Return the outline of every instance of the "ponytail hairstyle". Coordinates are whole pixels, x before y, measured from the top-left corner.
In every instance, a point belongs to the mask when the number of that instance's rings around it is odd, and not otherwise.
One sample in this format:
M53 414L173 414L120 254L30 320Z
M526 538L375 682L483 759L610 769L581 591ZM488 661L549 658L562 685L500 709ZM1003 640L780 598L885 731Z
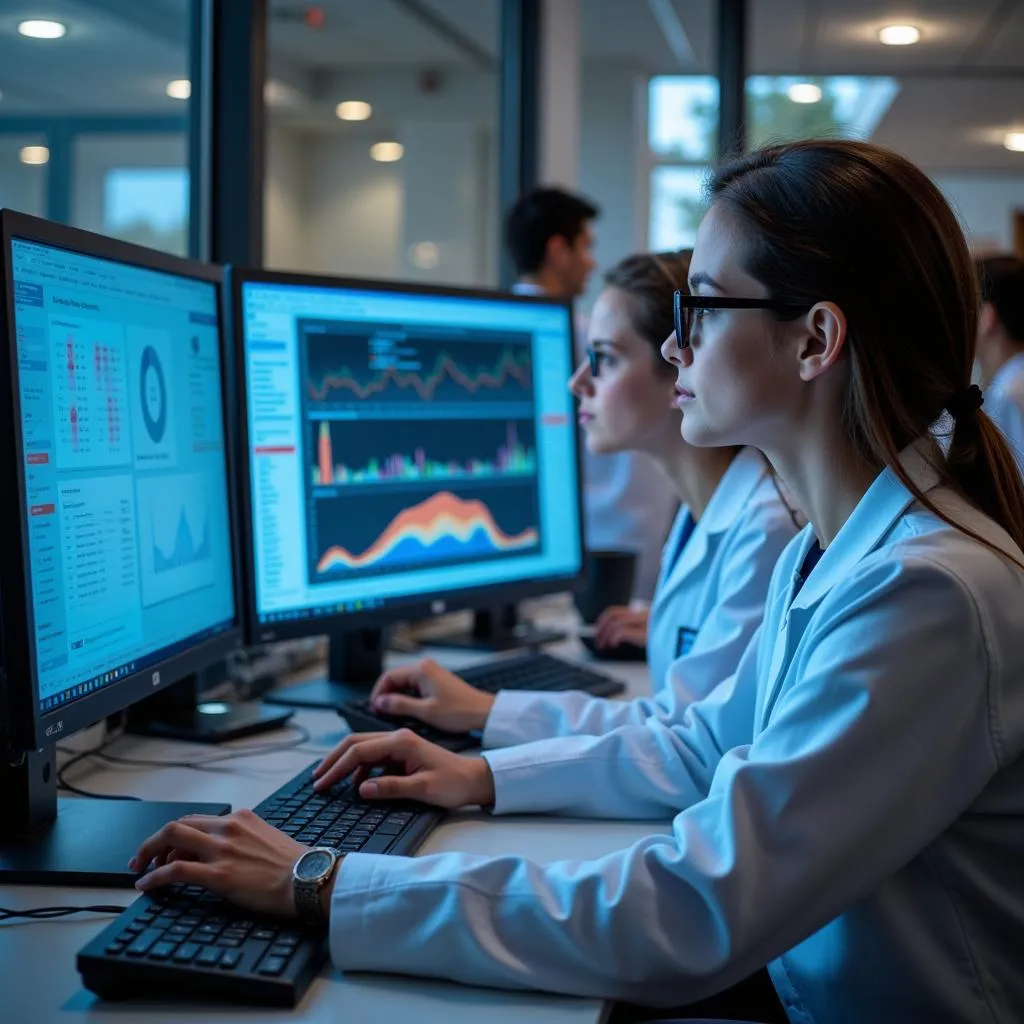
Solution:
M991 419L981 410L981 392L970 385L979 310L977 275L958 221L942 194L924 173L906 159L874 144L841 140L806 140L764 148L716 170L709 185L712 200L736 219L747 239L742 263L747 273L764 285L773 301L806 310L819 301L833 301L846 315L850 372L843 413L846 430L860 456L872 467L889 467L921 504L950 525L1001 554L997 547L942 512L911 480L899 461L900 451L928 433L946 411L955 419L947 457L934 456L939 479L1000 525L1020 548L1024 548L1024 485L1008 444Z
M673 376L675 372L671 365L661 358L660 352L663 342L674 332L674 314L673 295L676 290L686 291L692 250L686 249L677 252L641 253L627 256L604 274L604 285L620 290L628 296L631 306L631 320L638 335L650 344L655 353L657 371L665 376Z

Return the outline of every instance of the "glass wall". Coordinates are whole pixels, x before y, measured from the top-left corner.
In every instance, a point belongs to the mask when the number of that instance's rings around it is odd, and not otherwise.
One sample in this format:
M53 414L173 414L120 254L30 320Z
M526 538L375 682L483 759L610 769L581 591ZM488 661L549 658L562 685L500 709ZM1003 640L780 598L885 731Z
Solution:
M475 285L496 285L498 248L497 147L499 48L499 0L438 0L366 4L355 0L335 0L310 11L271 5L269 36L268 124L265 205L265 263L273 268Z
M190 45L193 0L55 0L44 5L22 4L0 17L0 204L184 255L188 246L189 225L188 116Z
M970 242L977 251L1013 248L1015 216L1024 208L1024 154L1008 148L1013 132L1024 129L1024 8L990 0L897 7L889 3L833 0L817 6L788 0L759 0L751 5L751 72L746 88L750 144L816 135L868 138L902 152L928 172L958 209Z

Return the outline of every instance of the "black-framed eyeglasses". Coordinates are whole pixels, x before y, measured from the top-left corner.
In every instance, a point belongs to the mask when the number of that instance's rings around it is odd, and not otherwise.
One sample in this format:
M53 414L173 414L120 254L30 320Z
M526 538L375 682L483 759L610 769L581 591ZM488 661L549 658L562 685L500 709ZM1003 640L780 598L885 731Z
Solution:
M675 291L674 296L674 323L677 345L680 351L691 346L695 327L704 311L720 309L768 309L794 316L799 315L807 307L764 299L723 297L694 295L683 291Z

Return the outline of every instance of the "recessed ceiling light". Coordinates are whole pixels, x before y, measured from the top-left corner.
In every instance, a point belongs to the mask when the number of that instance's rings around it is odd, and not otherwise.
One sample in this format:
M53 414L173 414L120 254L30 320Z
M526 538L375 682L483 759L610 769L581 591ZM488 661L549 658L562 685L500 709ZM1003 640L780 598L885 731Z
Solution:
M385 141L374 144L370 149L370 155L373 160L380 162L395 162L401 160L404 154L404 147L400 143L392 141Z
M35 145L22 147L19 153L19 158L22 163L28 165L43 165L48 163L50 155L48 147Z
M19 22L18 29L20 34L30 38L51 40L62 38L66 33L67 27L64 23L53 20L32 19Z
M372 108L369 103L361 101L344 101L337 104L335 111L336 116L341 120L350 121L363 121L369 119L372 113Z
M191 94L191 84L189 79L179 79L168 82L166 86L165 91L168 97L178 100L186 100L190 98Z
M1004 145L1007 150L1018 152L1024 152L1024 131L1014 131L1006 133L1004 141Z
M898 46L917 44L921 37L920 29L912 25L889 25L882 28L879 33L879 39L884 45Z
M818 102L822 99L823 93L821 87L812 83L795 83L788 88L788 96L791 101L795 103L806 104L813 104Z

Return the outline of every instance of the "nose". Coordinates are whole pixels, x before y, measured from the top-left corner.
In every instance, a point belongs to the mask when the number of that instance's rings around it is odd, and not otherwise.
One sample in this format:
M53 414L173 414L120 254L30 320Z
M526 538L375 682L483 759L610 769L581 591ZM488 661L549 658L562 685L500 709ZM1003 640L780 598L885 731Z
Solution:
M578 366L569 381L568 386L572 394L578 398L593 393L593 384L589 366L587 360L583 360Z
M667 362L676 366L690 366L693 360L692 350L689 346L681 350L678 345L676 332L674 330L663 343L661 349L662 358Z

